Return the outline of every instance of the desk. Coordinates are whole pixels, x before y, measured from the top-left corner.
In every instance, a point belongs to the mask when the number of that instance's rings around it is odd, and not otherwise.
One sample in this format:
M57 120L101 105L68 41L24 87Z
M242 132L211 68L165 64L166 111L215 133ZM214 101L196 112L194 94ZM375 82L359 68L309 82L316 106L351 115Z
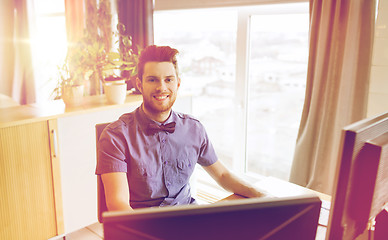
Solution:
M267 177L262 180L254 184L254 186L266 192L275 197L286 197L302 195L310 193L316 194L322 202L321 210L318 225L316 240L325 240L326 231L330 210L331 200L331 196L326 194L321 193L307 188L302 187L298 185L285 181L272 177ZM243 198L244 197L234 194L233 194L221 200L234 200Z
M322 203L321 211L317 233L316 240L325 240L326 229L330 208L330 204L331 196L317 192L294 184L281 180L271 177L267 177L260 181L255 184L256 187L265 191L269 193L275 197L285 197L302 195L310 193L314 193L321 199ZM81 229L65 235L50 239L48 240L57 240L68 239L78 240L84 239L89 240L96 240L103 239L103 228L102 224L98 223L93 224ZM221 201L234 200L240 199L244 197L234 194L233 194L221 200Z

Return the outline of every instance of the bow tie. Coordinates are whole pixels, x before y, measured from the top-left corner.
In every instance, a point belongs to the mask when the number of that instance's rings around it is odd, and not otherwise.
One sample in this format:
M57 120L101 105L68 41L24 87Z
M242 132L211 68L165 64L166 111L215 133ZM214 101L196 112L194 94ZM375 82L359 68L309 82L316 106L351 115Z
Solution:
M175 122L171 122L171 123L159 125L155 123L152 123L148 124L147 131L148 133L153 134L160 131L165 131L171 133L173 133L175 131L175 127L176 123Z

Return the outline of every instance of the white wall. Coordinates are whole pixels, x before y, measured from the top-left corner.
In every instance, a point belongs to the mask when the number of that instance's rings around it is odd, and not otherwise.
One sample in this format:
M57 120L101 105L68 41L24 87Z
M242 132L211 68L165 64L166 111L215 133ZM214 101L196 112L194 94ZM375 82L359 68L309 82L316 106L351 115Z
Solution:
M371 117L384 112L388 111L388 0L380 0L378 4L378 11L375 32L374 48L373 53L371 75L371 79L369 91L369 98L367 116Z

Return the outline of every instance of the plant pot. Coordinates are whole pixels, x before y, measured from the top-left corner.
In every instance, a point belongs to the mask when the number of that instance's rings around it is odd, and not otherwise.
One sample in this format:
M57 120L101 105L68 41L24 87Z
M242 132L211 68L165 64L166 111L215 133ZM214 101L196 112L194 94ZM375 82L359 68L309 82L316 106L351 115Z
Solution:
M124 80L124 82L122 83L105 83L104 88L105 93L107 100L108 103L113 104L121 104L125 102L127 91L127 85Z
M110 77L106 77L104 80L104 85L115 84L127 83L126 82L126 78L120 77L108 76Z
M66 106L71 107L73 107L81 105L83 101L84 91L84 86L82 85L75 85L71 86L64 86L62 89L62 98Z

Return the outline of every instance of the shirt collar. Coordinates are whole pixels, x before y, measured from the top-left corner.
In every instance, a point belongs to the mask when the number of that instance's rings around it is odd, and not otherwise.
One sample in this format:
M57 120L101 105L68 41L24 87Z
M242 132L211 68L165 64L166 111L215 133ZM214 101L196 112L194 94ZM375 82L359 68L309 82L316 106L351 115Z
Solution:
M155 123L159 125L161 125L162 124L158 122L151 119L146 115L141 105L140 107L138 107L135 113L137 119L139 123L139 124L143 130L146 130L149 123ZM166 123L174 122L176 119L176 113L172 110L171 109L170 115L167 119L163 124L168 124Z

